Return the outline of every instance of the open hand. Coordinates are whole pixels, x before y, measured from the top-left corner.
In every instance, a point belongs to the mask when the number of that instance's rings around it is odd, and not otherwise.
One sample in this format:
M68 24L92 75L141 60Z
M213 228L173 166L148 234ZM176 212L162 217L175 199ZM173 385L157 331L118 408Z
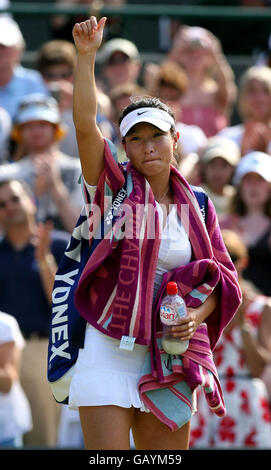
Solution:
M72 32L76 48L79 54L95 53L101 45L103 37L103 31L105 23L107 19L106 17L101 18L97 24L97 18L91 15L90 19L80 23L76 23L73 28Z

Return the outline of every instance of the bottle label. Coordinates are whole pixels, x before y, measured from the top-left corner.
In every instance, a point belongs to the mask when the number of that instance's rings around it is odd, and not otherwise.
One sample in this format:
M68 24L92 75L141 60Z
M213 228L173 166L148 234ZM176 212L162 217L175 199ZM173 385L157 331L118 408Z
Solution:
M179 316L178 313L169 306L163 305L165 306L161 306L160 313L161 322L165 324L171 324L175 322Z

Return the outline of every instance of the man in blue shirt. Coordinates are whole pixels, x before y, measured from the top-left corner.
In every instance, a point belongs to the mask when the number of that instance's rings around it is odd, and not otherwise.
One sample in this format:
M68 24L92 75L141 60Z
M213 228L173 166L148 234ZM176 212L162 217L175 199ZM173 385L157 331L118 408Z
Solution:
M13 120L16 113L19 103L26 94L39 93L49 94L48 90L39 72L35 70L28 69L20 65L23 52L25 48L25 42L19 27L17 23L11 18L3 15L0 19L0 106L7 110Z
M51 295L57 266L66 248L70 236L65 232L55 232L49 224L37 224L35 216L36 208L30 193L21 181L17 180L0 182L0 226L4 237L0 240L0 310L7 312L15 317L26 340L26 346L24 350L21 365L21 382L30 403L33 419L33 430L25 436L25 444L36 446L54 446L56 442L59 411L48 386L46 375L49 322L51 311Z

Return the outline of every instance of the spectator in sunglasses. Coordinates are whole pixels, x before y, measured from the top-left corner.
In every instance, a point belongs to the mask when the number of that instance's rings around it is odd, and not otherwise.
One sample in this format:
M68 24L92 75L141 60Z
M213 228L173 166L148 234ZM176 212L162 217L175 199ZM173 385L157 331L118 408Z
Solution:
M141 61L139 51L134 43L126 39L119 38L115 38L106 42L103 46L99 54L99 58L102 69L101 72L101 77L104 82L103 85L105 90L109 91L118 85L126 83L137 83L141 69Z

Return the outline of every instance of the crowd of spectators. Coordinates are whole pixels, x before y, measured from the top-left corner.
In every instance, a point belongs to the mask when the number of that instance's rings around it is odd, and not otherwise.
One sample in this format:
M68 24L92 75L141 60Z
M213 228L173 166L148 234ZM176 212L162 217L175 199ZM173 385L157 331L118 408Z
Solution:
M98 88L98 123L105 137L112 140L118 147L120 160L125 160L117 125L121 110L138 95L155 95L170 105L176 116L179 141L176 164L190 183L204 187L215 206L229 252L237 266L244 297L242 307L217 347L216 358L226 391L226 400L232 412L220 426L209 417L198 399L199 411L192 422L191 447L271 448L271 392L270 387L271 335L271 70L268 58L261 56L259 62L246 69L238 82L223 50L223 42L204 27L182 26L177 30L170 49L161 62L144 63L136 44L121 37L107 38L99 53ZM67 19L55 18L54 27L58 35L40 46L32 69L24 67L22 60L26 45L19 26L10 16L2 15L0 19L0 414L0 446L28 447L84 447L77 413L55 403L46 380L46 369L51 295L54 276L83 205L80 182L81 171L73 119L73 80L76 57L75 47L67 35L71 27ZM232 124L233 107L238 110L239 122Z

